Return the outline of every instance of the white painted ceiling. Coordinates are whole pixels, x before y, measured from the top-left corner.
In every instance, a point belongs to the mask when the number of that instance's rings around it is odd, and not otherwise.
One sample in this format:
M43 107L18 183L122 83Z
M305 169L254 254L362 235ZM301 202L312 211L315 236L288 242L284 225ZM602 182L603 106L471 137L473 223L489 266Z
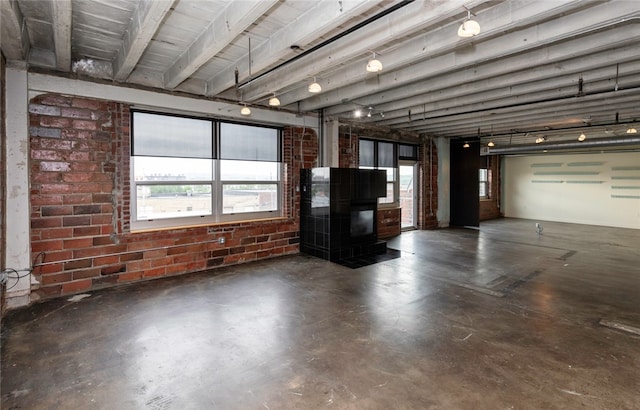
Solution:
M347 0L2 0L2 52L8 60L26 61L32 69L58 71L82 78L94 78L265 106L270 96L278 95L284 109L296 111L323 111L325 116L355 123L372 124L434 136L495 139L497 143L543 135L561 134L566 128L589 126L603 136L623 136L628 124L640 120L640 0L447 0L383 1ZM456 32L470 9L482 28L479 36L460 39ZM365 66L374 51L385 67L379 74L366 73ZM323 88L320 94L309 94L307 86L315 76ZM358 107L365 113L361 119L352 117Z

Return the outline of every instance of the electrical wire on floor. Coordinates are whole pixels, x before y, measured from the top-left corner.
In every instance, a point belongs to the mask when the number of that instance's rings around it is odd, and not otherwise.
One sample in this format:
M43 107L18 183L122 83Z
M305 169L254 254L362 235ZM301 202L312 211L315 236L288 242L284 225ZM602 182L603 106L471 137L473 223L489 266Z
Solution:
M20 279L27 277L31 274L44 263L45 259L45 252L40 252L34 257L31 268L25 269L4 268L0 275L0 285L6 285L10 279L14 279L14 283L6 288L7 291L15 287L18 283Z

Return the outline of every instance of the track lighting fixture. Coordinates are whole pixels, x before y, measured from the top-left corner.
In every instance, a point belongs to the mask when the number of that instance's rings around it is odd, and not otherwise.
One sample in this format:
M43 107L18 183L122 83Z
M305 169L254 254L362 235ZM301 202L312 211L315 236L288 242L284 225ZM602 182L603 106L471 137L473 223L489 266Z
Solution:
M584 133L584 132L579 135L578 140L579 142L583 142L586 138L586 136Z
M244 105L240 111L241 115L246 116L250 115L251 113L251 111L249 107L245 104Z
M380 72L383 68L382 63L377 59L376 58L376 54L377 53L373 52L373 58L369 60L366 66L366 71L371 73L375 73Z
M471 18L471 11L467 10L468 14L467 18L461 25L458 30L458 36L462 38L472 37L480 33L480 24Z
M322 91L322 88L320 84L316 81L316 77L314 75L313 82L309 84L308 89L309 92L312 93L318 93Z
M270 98L268 102L269 106L271 106L275 107L280 106L281 102L280 101L276 96L274 92L274 95Z

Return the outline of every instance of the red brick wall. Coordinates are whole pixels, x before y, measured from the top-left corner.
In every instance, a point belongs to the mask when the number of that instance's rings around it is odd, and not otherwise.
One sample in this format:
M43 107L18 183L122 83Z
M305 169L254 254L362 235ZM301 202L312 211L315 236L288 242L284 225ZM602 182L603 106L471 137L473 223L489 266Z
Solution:
M358 136L353 134L350 131L344 132L340 129L338 141L339 145L339 168L357 168L359 164L359 140Z
M419 198L418 217L418 229L434 229L438 228L437 214L438 206L438 186L437 182L438 176L438 153L435 143L432 139L428 139L426 143L419 147L419 170L421 185L421 194Z
M379 208L377 212L377 234L379 238L390 238L399 235L401 232L401 208Z
M438 176L438 155L435 142L428 139L425 144L419 145L418 156L418 162L420 189L418 196L418 208L417 223L418 229L434 229L438 228L437 214L438 194L437 180ZM386 134L381 130L375 130L361 129L357 127L341 126L339 133L339 161L340 167L359 167L359 157L358 144L360 136L373 139L398 141L398 136ZM378 227L378 236L383 237L390 237L401 233L401 210L397 208L382 208L378 213L377 219Z
M488 167L492 182L490 188L490 199L481 199L479 209L479 219L480 221L500 218L502 215L499 206L500 169L499 165L500 163L500 156L488 156L481 159L488 161Z
M285 129L283 158L285 164L284 191L285 217L281 219L135 233L130 232L129 159L129 108L126 104L58 95L45 95L34 98L30 103L31 163L31 244L34 255L45 252L45 263L34 271L41 285L31 293L37 297L50 297L91 290L127 282L187 273L298 252L299 234L299 194L297 190L300 167L314 167L317 156L317 139L314 131L291 128ZM217 238L224 235L226 244L219 244Z

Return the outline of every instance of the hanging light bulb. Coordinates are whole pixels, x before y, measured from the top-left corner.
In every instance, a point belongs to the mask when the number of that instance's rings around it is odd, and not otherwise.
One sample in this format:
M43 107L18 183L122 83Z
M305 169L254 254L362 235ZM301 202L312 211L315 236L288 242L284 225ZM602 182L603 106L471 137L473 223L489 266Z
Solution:
M249 107L245 104L241 109L240 111L241 115L246 116L250 115L251 113L251 111Z
M280 106L281 102L280 101L276 96L274 93L273 97L270 98L268 102L269 105L275 107Z
M308 89L309 92L312 93L318 93L322 91L322 87L320 85L316 80L316 77L314 76L313 82L309 84Z
M366 66L366 71L371 73L375 73L380 72L383 68L382 63L377 59L376 58L376 54L377 53L373 52L373 58L369 60Z
M468 13L468 18L462 23L458 30L458 37L465 38L472 37L480 33L480 27L479 23L471 19L471 11L467 9Z
M369 107L368 110L367 117L370 118L371 118L372 114L372 107Z
M586 135L583 133L582 132L578 138L578 141L581 142L582 142L586 139Z

